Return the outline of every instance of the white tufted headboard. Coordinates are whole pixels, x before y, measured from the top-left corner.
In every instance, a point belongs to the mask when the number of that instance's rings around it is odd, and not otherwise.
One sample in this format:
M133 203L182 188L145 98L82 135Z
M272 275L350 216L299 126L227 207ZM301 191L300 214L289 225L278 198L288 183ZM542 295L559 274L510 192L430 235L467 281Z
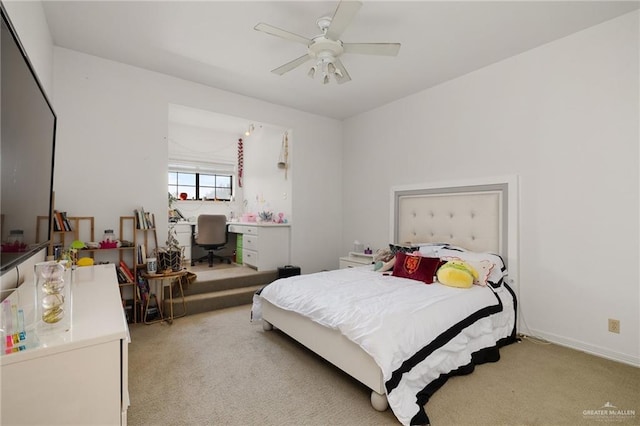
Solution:
M398 187L392 188L391 225L391 241L398 243L414 243L437 242L449 243L475 251L496 253L502 256L506 263L513 263L517 258L517 177L497 178L454 184L438 184ZM513 265L508 265L511 274Z

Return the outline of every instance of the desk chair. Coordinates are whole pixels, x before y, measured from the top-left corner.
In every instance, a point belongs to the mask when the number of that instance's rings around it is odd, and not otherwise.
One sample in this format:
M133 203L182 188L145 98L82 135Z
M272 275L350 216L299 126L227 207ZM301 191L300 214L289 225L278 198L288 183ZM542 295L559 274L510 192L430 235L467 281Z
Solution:
M217 258L229 264L231 263L231 259L213 253L225 247L228 241L228 236L226 219L226 215L204 215L200 214L197 220L198 231L194 240L195 244L208 251L208 254L196 260L201 263L204 259L208 259L209 268L213 266L213 259ZM193 266L195 261L191 261Z

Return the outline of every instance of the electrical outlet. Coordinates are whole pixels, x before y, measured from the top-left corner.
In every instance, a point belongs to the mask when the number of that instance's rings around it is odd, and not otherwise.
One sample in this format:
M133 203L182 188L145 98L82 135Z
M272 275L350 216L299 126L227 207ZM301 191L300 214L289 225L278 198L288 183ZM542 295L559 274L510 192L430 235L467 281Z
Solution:
M616 319L608 319L608 328L609 332L610 332L618 334L620 333L620 321Z

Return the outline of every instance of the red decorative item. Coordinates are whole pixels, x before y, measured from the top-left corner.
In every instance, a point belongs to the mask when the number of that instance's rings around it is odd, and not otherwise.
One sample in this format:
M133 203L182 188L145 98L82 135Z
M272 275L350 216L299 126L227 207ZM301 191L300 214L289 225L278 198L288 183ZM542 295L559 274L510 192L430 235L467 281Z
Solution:
M118 246L116 241L101 241L99 244L100 249L110 249L117 248Z
M243 176L243 141L240 137L238 140L238 186L241 187L243 186L242 180Z
M180 199L182 200L186 200L188 196L188 194L184 192L183 192L179 194Z
M1 251L4 252L22 252L26 251L27 247L28 247L27 244L16 241L17 242L9 243L2 243L1 247Z

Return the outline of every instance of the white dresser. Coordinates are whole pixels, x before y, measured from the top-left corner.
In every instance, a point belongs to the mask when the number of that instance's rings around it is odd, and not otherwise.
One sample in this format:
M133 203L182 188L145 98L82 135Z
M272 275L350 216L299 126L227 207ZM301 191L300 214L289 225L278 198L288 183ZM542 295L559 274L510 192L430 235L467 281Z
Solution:
M229 232L242 235L242 255L243 263L247 265L255 268L259 271L270 270L275 270L279 267L284 266L290 263L290 224L253 223L239 223L229 223L228 228Z
M339 269L348 268L369 265L373 263L374 254L368 254L357 252L350 252L348 256L342 257L339 260Z
M114 264L78 268L73 274L72 285L73 304L71 330L46 336L38 336L33 345L28 345L26 350L0 356L1 410L0 423L9 425L35 424L126 425L129 402L128 387L128 328L122 307ZM26 303L33 291L33 283L25 282L19 289L19 300Z

